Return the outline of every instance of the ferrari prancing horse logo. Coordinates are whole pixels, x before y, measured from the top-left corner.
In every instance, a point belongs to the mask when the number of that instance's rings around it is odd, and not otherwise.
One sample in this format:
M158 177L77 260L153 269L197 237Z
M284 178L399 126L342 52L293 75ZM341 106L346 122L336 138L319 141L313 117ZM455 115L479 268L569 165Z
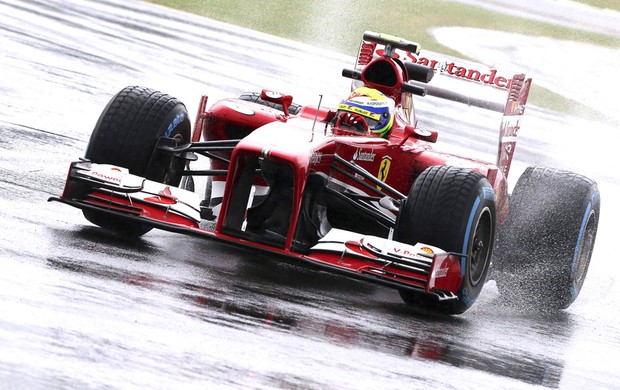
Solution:
M391 157L387 156L384 156L381 161L380 164L379 171L377 175L377 177L380 181L385 182L387 178L391 164ZM381 190L381 186L377 186L377 189Z

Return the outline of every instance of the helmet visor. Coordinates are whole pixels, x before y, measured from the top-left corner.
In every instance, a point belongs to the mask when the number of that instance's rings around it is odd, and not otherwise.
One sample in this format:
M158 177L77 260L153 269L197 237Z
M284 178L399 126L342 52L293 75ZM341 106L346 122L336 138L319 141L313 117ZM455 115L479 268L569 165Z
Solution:
M356 113L362 116L366 122L369 128L372 129L376 128L380 124L381 118L381 114L376 113L366 110L355 105L344 103L340 103L338 106L337 116L344 112Z

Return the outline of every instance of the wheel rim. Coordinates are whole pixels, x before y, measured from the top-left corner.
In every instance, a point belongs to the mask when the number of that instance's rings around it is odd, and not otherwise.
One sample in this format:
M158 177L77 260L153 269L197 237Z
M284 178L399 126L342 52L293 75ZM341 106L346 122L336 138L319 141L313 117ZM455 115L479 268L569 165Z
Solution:
M576 262L574 270L574 279L576 286L580 287L584 282L587 272L594 245L597 224L595 218L593 218L593 213L589 214L583 236L579 245L579 251L576 255Z
M490 252L492 236L492 217L489 209L485 208L479 216L477 222L469 252L469 276L471 285L476 286L483 279L487 265Z

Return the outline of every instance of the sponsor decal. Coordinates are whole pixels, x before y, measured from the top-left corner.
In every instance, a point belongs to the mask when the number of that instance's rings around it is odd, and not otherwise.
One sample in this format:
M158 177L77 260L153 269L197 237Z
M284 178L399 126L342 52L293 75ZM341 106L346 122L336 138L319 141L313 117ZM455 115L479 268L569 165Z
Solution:
M316 165L321 163L322 155L322 153L320 152L313 152L310 158L310 164L312 165Z
M91 171L91 176L93 176L100 179L111 182L119 183L120 184L121 183L121 179L120 177L107 175L103 173L96 171Z
M367 110L354 106L343 103L338 104L338 110L346 111L356 113L369 118L373 119L378 120L381 118L379 114L373 113ZM368 104L365 102L360 102L360 104Z
M529 93L531 83L531 79L525 79L525 75L521 74L514 77L510 91L508 101L506 105L500 129L500 144L498 164L504 176L508 176L516 144L518 132L520 128L520 119L524 112L526 103Z
M475 69L457 65L455 62L451 62L445 61L441 62L435 59L431 59L416 55L412 53L407 53L407 57L414 63L432 68L434 71L447 74L459 78L478 82L489 85L493 85L500 88L506 89L510 89L511 85L512 79L499 75L497 69L490 69L488 73Z
M361 66L366 65L372 60L374 51L376 46L376 43L372 42L362 42L362 44L359 50L358 61L357 59L357 64Z
M504 116L500 129L501 134L500 147L500 154L499 159L501 172L506 176L514 151L516 144L518 132L520 128L520 117L516 116Z
M518 116L523 115L531 84L531 79L525 80L525 75L521 74L514 77L509 94L509 98L505 108L504 116Z
M158 195L146 198L144 200L149 202L162 204L167 205L177 204L178 198L172 194L169 185L163 190L159 191Z
M434 274L435 278L439 278L446 277L448 274L449 268L437 268L439 269L435 269Z
M394 253L403 256L416 257L420 255L420 253L416 251L412 251L407 249L405 249L398 247L394 247L393 252ZM427 247L423 247L419 249L419 250L427 254L434 254L434 252L431 248Z
M409 52L400 51L401 57L395 51L394 56L403 60L411 61L417 64L432 68L436 72L446 74L454 77L493 86L504 89L511 89L512 80L511 76L501 75L497 69L479 70L466 63L461 64L450 60L450 58L442 59L431 58ZM364 42L360 50L358 60L358 65L362 66L367 64L376 56L382 56L385 52L383 48L376 49L377 45L372 43ZM375 56L369 55L369 51L375 49Z
M403 256L407 256L412 257L417 255L417 253L410 251L410 250L397 247L394 247L393 249L393 253Z
M501 76L497 76L497 69L491 69L489 73L481 74L481 72L475 69L468 69L462 66L458 66L454 63L446 63L448 62L442 64L440 71L459 78L464 78L471 81L475 81L487 84L491 84L504 89L510 89L511 79Z
M381 161L377 177L380 181L385 182L387 178L391 165L391 157L387 156L384 156ZM382 186L377 186L377 189L381 190Z
M495 201L495 193L493 189L492 188L484 187L483 190L483 197L488 200L493 201Z
M372 150L370 151L365 151L362 149L358 148L355 152L353 156L353 160L355 161L374 162L376 155Z
M179 113L181 114L177 114L173 120L169 125L164 135L164 137L170 137L170 136L176 127L185 119L185 114L183 113Z

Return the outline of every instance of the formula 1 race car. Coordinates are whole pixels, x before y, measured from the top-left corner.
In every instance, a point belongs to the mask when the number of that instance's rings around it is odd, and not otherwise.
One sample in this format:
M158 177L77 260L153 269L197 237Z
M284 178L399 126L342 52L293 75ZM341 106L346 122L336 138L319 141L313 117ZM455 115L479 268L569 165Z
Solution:
M127 87L114 96L97 121L84 158L71 164L63 196L50 198L81 209L90 222L123 235L140 236L153 228L216 239L396 288L406 304L439 313L460 314L472 306L491 272L502 295L510 301L523 301L547 308L566 308L575 300L583 284L593 250L599 218L600 198L596 183L580 175L554 169L530 167L523 173L509 197L507 180L531 82L524 74L511 74L460 59L421 50L416 43L393 36L366 31L353 69L344 69L342 75L353 80L352 94L335 108L295 104L292 96L265 90L215 102L207 111L207 97L203 96L193 130L184 104L170 96L144 87ZM431 149L439 133L417 127L412 97L427 95L502 113L497 161L490 163ZM209 169L190 169L201 156L210 159ZM204 195L194 192L194 177L206 180Z

